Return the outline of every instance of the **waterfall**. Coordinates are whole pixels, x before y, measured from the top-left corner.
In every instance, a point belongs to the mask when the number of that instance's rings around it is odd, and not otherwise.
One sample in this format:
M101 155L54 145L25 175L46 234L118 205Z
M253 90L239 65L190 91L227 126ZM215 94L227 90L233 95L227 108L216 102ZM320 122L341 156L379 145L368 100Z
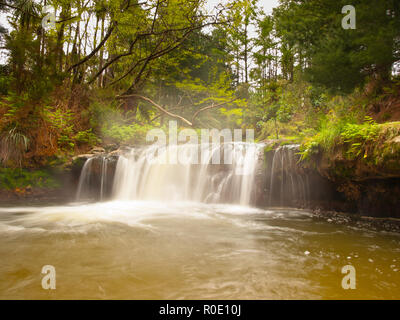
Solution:
M77 201L86 200L104 200L109 192L109 168L110 160L107 155L99 155L87 159L82 169L77 190L76 197Z
M78 188L77 199L93 198L103 200L109 193L114 200L154 200L167 202L172 201L190 201L218 203L235 203L247 206L253 202L253 193L256 168L262 154L263 145L259 144L239 142L220 144L193 144L171 145L164 147L154 145L127 149L118 158L112 179L110 176L110 163L106 156L88 159L83 167ZM105 187L110 184L110 191Z
M309 182L308 175L304 173L302 168L298 164L299 157L298 155L299 145L286 145L279 147L274 151L270 168L269 178L269 191L268 204L271 206L275 205L284 206L302 206L306 204L309 198Z
M172 201L222 202L237 203L244 205L250 204L251 200L256 165L262 149L261 145L246 143L231 143L222 145L196 144L173 145L165 148L159 148L155 146L140 148L134 148L119 158L116 169L113 188L113 198L121 200L149 200ZM181 161L177 163L166 162L160 160L174 158L169 155L176 153ZM149 158L149 154L155 151L158 153Z
M89 158L85 162L80 175L79 182L77 190L76 199L79 200L83 199L83 193L85 189L85 192L89 183L92 172L92 165L94 158Z
M100 196L100 200L103 200L105 194L105 188L107 181L107 169L108 161L107 157L102 157L101 173L101 177Z
M298 145L285 145L268 152L264 162L266 169L261 167L264 145L252 143L236 142L220 144L189 144L161 146L155 145L131 148L127 148L116 156L101 155L90 158L86 161L82 169L77 192L77 200L152 200L165 202L174 201L190 201L210 203L228 203L246 205L256 204L262 206L288 206L299 207L306 206L310 199L310 175L299 164Z
M192 144L172 145L165 147L155 145L136 148L129 148L120 155L115 166L115 171L111 176L110 161L107 156L99 156L88 159L82 169L77 192L77 200L83 200L89 199L102 200L109 196L115 200L147 200L170 201L190 201L220 203L235 203L248 206L253 200L254 179L257 165L262 154L262 145L250 143L235 142L222 144Z

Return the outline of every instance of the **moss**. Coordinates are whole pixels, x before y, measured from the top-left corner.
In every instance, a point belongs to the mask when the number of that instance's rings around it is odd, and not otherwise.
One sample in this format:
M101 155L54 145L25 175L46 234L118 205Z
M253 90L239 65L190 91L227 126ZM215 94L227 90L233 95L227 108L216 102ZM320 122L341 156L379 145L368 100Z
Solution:
M273 149L274 151L274 145L272 144L268 144L268 145L264 147L264 155L265 155L272 151Z
M339 162L340 163L336 163L330 167L330 171L331 175L337 178L342 179L350 179L354 177L355 175L355 168L352 166L348 164Z
M27 188L58 188L59 184L51 175L48 171L44 170L33 170L5 168L0 168L0 188L8 190L19 190Z
M284 137L281 142L281 145L299 144L302 142L302 137L298 136L286 136L288 137Z
M87 159L83 157L77 157L72 160L72 166L82 167L86 161Z
M51 156L47 159L46 166L54 167L61 166L67 163L69 158L64 154L59 154L61 155L55 155Z

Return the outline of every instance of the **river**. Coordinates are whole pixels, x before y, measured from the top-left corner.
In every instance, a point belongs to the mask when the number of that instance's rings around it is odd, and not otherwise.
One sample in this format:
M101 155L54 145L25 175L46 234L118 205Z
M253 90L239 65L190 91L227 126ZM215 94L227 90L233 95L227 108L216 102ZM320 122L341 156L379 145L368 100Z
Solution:
M310 212L286 208L260 209L239 205L176 201L117 201L92 203L77 203L61 206L0 208L0 299L339 299L400 299L400 235L347 226L314 219ZM356 290L343 290L341 283L344 276L341 272L342 267L350 264L356 268ZM53 265L56 271L56 290L44 290L40 284L44 276L41 272L44 265Z
M264 170L262 161L263 145L248 143L235 143L222 145L182 145L163 148L156 146L128 149L113 162L107 155L88 159L83 167L78 187L76 202L64 205L33 206L0 208L0 299L33 299L339 299L400 299L400 234L374 231L370 229L338 224L332 219L317 219L310 211L287 208L254 208L254 197L257 172ZM264 183L270 187L269 200L298 197L305 200L310 191L310 184L294 170L288 170L296 164L294 147L286 146L277 150L269 168L271 180ZM49 265L55 268L55 290L43 290L42 285L42 268ZM342 267L352 265L356 289L342 289ZM228 159L227 163L218 164L221 151Z

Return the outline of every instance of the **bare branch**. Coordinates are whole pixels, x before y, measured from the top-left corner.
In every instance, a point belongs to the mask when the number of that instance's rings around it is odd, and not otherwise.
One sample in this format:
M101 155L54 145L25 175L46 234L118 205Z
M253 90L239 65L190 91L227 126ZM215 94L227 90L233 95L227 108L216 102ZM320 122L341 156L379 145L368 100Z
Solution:
M138 41L139 37L136 37L136 38L131 44L128 52L123 53L116 56L107 62L105 64L93 77L88 83L89 84L93 83L102 73L105 69L106 69L112 64L117 61L121 58L133 54L133 49L136 42Z
M163 113L160 113L156 115L151 119L150 118L150 122L153 122L154 121L163 115ZM169 111L169 112L182 109L182 107L175 107L167 110Z
M194 120L198 115L200 113L207 110L215 108L220 107L223 105L234 102L238 98L235 98L229 101L223 102L215 105L213 102L211 105L202 108L196 111L192 117L191 121L194 122Z
M210 109L217 108L230 103L234 102L237 98L227 101L216 104L212 103L211 105L204 107L196 111L193 115L191 121L190 121L185 118L170 111L175 110L181 109L180 107L170 108L172 109L168 110L158 104L149 98L138 94L130 94L128 95L122 95L117 97L117 99L125 99L129 98L134 97L138 98L150 103L158 109L163 113L171 117L179 119L187 124L192 127L195 119L200 113ZM160 114L159 114L149 121L153 121L155 120L162 115Z
M91 53L81 60L68 68L67 71L68 72L82 64L86 62L100 50L108 39L111 36L112 32L116 26L117 22L113 22L109 28L107 32L107 33L99 44Z
M190 126L193 126L193 124L189 121L183 117L170 112L155 102L148 98L141 95L136 94L133 94L129 95L125 95L116 97L119 99L127 99L125 98L135 97L143 100L148 102L154 106L162 112L170 116L171 117L179 119L184 122Z

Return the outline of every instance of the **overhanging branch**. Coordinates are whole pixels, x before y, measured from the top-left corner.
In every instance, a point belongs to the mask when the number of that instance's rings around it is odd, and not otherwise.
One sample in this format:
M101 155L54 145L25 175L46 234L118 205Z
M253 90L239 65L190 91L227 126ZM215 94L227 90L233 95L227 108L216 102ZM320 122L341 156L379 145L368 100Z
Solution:
M148 102L154 106L162 112L170 116L171 117L179 119L184 122L190 126L193 126L193 124L185 118L181 116L170 112L149 98L145 97L141 95L135 94L131 94L129 95L125 95L116 97L119 99L124 99L132 97L135 97L143 100Z
M207 110L215 108L220 107L223 105L234 102L238 98L235 98L229 101L223 102L215 105L213 102L211 105L202 108L196 111L192 117L192 122L194 122L194 120L198 115L200 113Z
M169 116L180 120L192 127L193 127L193 123L195 119L200 113L210 109L217 108L230 103L234 102L237 98L232 99L228 101L223 102L216 104L212 103L211 105L204 107L196 111L193 115L190 121L185 118L184 117L171 112L158 104L149 98L138 94L130 94L128 95L122 95L117 97L117 99L138 98L147 102L153 105L154 106L163 113ZM159 117L161 115L157 115L153 120ZM175 109L170 109L173 110Z

